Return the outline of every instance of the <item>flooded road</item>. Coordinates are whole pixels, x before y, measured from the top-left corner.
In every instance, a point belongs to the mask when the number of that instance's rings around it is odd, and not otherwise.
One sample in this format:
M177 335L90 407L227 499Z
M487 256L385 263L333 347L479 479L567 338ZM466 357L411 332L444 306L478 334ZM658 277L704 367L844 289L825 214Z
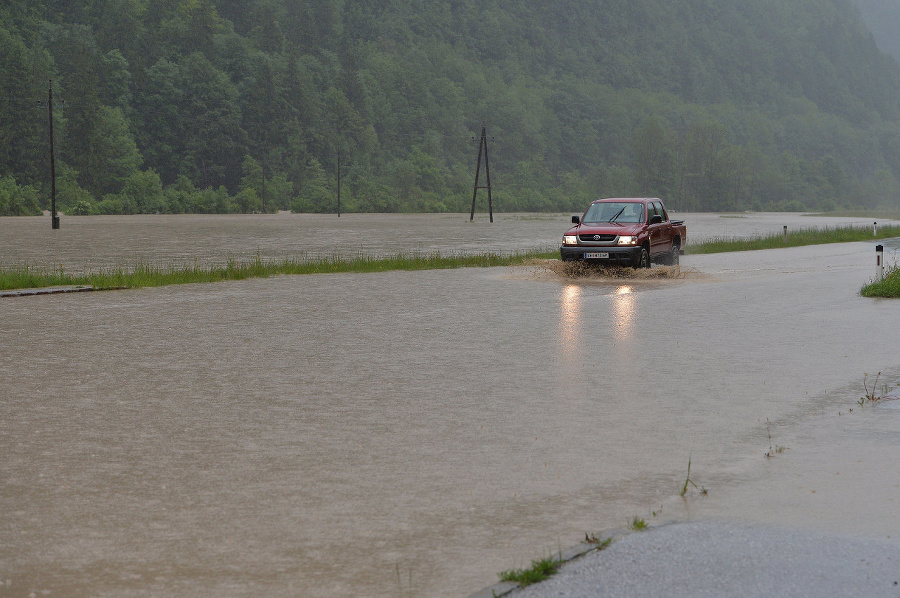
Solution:
M900 376L898 303L860 298L857 291L874 273L874 243L847 244L682 258L687 278L646 280L566 279L541 266L353 275L290 276L200 285L0 300L0 595L103 596L464 596L496 581L496 573L580 541L585 533L625 527L632 518L740 517L817 528L835 526L870 535L900 534L900 512L894 503L900 458L900 409L858 406L864 372L893 385ZM227 251L277 254L282 232L255 237L253 225L239 225L215 242L182 232L198 228L175 218L133 246L123 246L120 230L100 244L78 236L79 224L64 241L84 254L63 256L74 269L131 257L216 259ZM509 230L522 246L555 245L561 222L536 219L454 226L470 236L436 241L422 251L492 250ZM429 217L381 217L375 239L432 237ZM10 245L10 219L1 219L4 260L47 260L37 242ZM762 216L727 222L730 236L768 225ZM692 478L710 493L678 497L690 458ZM787 447L772 460L763 456L773 445ZM832 482L836 463L850 484ZM366 252L399 250L374 244Z

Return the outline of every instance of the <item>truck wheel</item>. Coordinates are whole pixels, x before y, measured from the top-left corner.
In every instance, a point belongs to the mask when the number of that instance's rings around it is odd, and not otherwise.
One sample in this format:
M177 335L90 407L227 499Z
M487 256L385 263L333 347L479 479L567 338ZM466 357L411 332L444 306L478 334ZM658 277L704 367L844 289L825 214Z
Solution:
M635 263L634 268L651 268L650 259L648 250L646 248L642 247L638 257Z
M671 252L670 258L668 261L669 265L679 265L680 259L680 246L674 243Z

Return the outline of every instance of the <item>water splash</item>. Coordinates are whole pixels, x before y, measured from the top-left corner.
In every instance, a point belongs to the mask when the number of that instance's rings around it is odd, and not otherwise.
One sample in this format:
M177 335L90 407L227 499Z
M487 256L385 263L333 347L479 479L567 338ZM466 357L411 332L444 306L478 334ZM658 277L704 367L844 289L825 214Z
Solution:
M680 280L701 277L701 273L696 270L682 267L678 265L672 266L655 266L651 268L637 269L626 267L605 267L580 261L571 261L547 260L534 265L539 269L553 274L561 278L576 279L609 280L619 281L624 280Z

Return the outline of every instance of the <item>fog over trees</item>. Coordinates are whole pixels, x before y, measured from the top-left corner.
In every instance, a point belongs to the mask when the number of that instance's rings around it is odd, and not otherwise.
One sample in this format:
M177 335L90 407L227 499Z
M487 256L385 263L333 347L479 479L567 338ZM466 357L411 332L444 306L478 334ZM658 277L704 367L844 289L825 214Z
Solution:
M677 210L809 210L900 205L900 73L895 36L878 32L879 47L866 22L900 30L900 11L886 0L664 0L446 0L6 0L0 7L0 215L33 214L50 206L48 83L52 78L59 205L68 214L335 211L338 156L342 172L342 210L364 212L469 211L481 123L487 124L495 210L508 211L570 211L601 195L655 195Z
M900 4L894 0L853 0L859 9L866 24L872 31L877 44L884 51L900 61Z

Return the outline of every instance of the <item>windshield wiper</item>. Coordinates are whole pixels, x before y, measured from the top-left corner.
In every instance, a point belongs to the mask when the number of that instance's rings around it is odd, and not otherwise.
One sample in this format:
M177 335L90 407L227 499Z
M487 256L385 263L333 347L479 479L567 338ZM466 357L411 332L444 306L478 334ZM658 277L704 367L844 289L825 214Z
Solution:
M612 217L609 221L610 223L614 223L617 218L622 214L627 206L623 206L616 215Z

